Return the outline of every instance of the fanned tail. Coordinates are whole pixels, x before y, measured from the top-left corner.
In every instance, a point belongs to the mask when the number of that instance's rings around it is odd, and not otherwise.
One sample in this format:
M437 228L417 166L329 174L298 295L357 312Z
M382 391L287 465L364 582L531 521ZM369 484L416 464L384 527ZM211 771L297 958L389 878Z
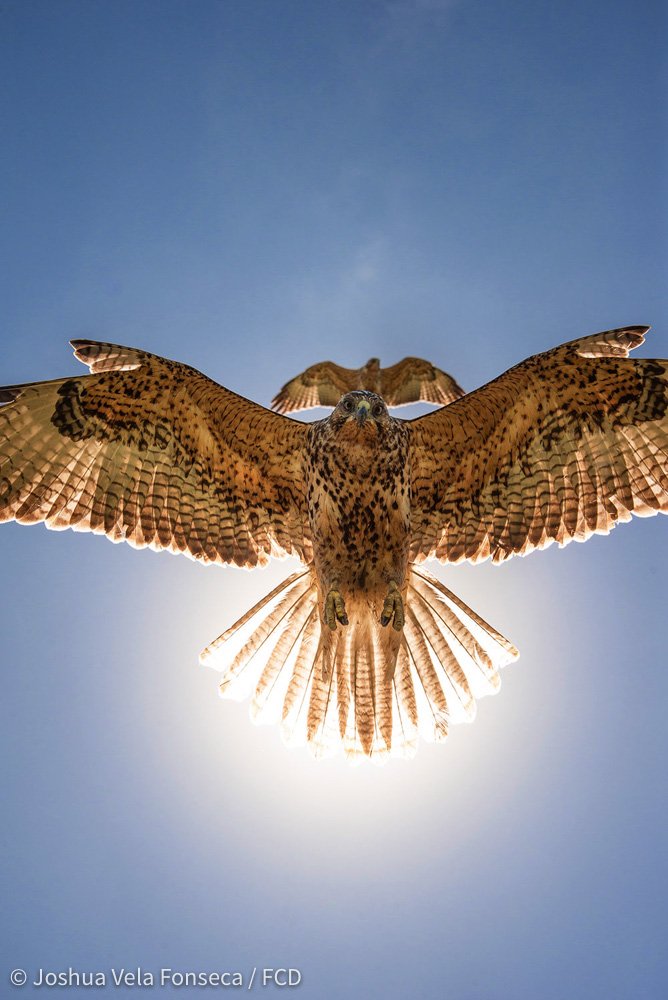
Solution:
M404 590L405 626L402 633L380 625L383 593L345 595L349 625L332 631L321 620L322 599L313 568L289 576L201 653L200 660L222 671L221 695L239 700L252 694L250 710L254 722L281 722L282 735L287 745L308 745L316 757L330 756L342 750L352 762L367 758L381 763L389 756L414 756L419 735L432 742L446 738L450 724L475 718L476 697L496 693L500 684L499 668L519 657L515 647L423 568L410 569Z

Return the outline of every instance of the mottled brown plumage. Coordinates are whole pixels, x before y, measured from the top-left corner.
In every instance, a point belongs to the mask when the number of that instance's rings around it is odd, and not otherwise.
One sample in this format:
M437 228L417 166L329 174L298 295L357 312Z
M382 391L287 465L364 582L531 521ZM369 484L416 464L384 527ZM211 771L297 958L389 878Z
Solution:
M411 423L412 485L411 561L434 557L446 562L477 561L490 557L497 562L556 542L583 541L593 533L606 533L619 521L628 521L632 514L646 516L666 510L668 431L666 361L628 358L628 352L642 344L647 327L633 327L585 337L531 358L456 403Z
M45 521L49 528L72 528L107 534L112 540L184 553L201 561L253 566L266 563L271 555L295 554L306 561L312 559L302 469L308 427L286 420L227 390L191 368L139 350L85 341L72 341L76 357L90 366L91 376L0 389L0 402L16 401L0 411L0 519L30 523Z
M408 357L387 368L381 368L379 359L373 357L360 369L347 369L329 361L321 362L310 367L284 385L272 402L272 408L278 412L287 413L314 407L334 407L344 394L356 390L366 390L380 395L388 406L397 407L420 401L443 405L447 404L464 395L463 391L453 378L427 361L413 357Z
M476 697L499 689L498 668L518 656L515 648L418 564L428 557L446 562L494 560L610 530L619 521L668 511L668 361L627 358L643 340L646 327L631 327L582 338L525 361L484 387L412 422L394 419L380 396L362 389L345 394L327 419L307 425L269 411L225 389L188 367L130 348L75 341L75 354L90 366L92 375L0 389L0 474L0 519L106 533L113 540L183 552L201 561L253 566L273 555L296 554L306 566L276 588L204 651L202 659L224 669L221 691L229 696L252 695L251 712L258 721L280 719L287 742L307 742L318 756L343 748L350 758L414 753L418 736L443 740L452 721L474 717Z

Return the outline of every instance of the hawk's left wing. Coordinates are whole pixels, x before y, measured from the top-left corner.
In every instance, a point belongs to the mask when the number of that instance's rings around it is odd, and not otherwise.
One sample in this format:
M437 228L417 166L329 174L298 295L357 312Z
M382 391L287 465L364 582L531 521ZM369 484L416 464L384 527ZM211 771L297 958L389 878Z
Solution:
M668 511L668 361L628 358L628 351L642 344L647 327L628 327L581 338L522 362L495 380L442 409L408 422L412 473L411 496L411 560L435 557L445 562L477 561L490 557L496 562L552 544L587 539L593 532L607 533L617 522Z

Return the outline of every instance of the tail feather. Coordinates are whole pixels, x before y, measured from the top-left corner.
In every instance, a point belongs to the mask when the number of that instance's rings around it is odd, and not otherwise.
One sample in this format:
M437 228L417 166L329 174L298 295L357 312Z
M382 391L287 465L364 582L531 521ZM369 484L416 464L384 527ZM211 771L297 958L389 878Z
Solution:
M340 658L342 666L341 675L347 696L347 703L340 705L340 722L344 751L348 759L354 763L366 757L377 763L382 763L390 751L392 743L392 690L388 672L387 655L380 624L368 615L357 619L355 612L351 610L349 617L354 628L346 630L344 652Z
M392 698L393 689L389 681L388 673L383 654L383 648L375 629L372 634L374 665L373 673L374 683L374 701L377 724L377 756L384 756L390 752L392 744L393 723Z
M288 746L305 744L307 740L306 727L307 695L320 658L321 644L321 624L317 611L314 611L309 620L299 648L283 704L282 713L282 737Z
M272 637L277 644L285 637L285 633L291 634L297 620L301 618L305 596L309 600L312 608L315 601L310 582L306 574L295 574L286 581L287 585L282 588L277 588L254 608L216 640L200 656L201 662L207 662L215 651L236 634L242 632L242 628L284 590L283 596L258 624L228 665L220 685L220 692L236 698L244 697L248 693L236 684L236 691L231 691L235 684L254 662L256 655ZM282 667L285 661L280 659L277 666ZM272 647L268 646L266 652Z
M417 750L418 723L417 706L407 644L402 644L399 649L396 667L392 682L393 704L395 708L396 725L393 752L400 756L410 757L414 756Z
M368 645L360 645L354 652L355 692L355 704L356 726L364 754L370 755L375 733L374 679L373 674L373 657Z
M365 758L382 763L389 755L411 757L416 752L418 735L432 742L446 739L451 722L474 718L477 696L496 692L500 683L499 668L519 656L514 646L423 568L410 570L404 593L405 625L402 634L380 625L379 595L351 595L345 599L350 625L331 631L321 619L321 598L312 567L287 578L202 652L200 660L223 670L220 691L226 697L239 698L252 691L251 714L256 723L282 719L282 735L287 745L307 744L316 757L329 756L341 749L352 763Z
M432 730L428 728L430 720L428 713L424 709L418 711L419 722L425 725L419 725L420 734L429 740L441 740L447 736L449 724L449 711L447 699L436 671L423 630L413 607L409 605L406 611L405 635L410 659L420 683L418 689L418 701L426 700L433 724Z
M451 591L437 578L425 570L424 566L411 569L411 579L424 580L433 588L438 591L444 596L487 634L489 638L504 649L508 655L502 666L518 658L519 653L515 646L504 636L478 615Z
M457 655L468 657L479 669L487 681L496 689L500 684L500 678L489 655L463 623L445 602L437 598L428 581L416 577L414 584L415 591L428 606L431 600L431 609L434 615L440 620L447 631L449 646L456 660Z
M326 756L331 745L336 746L336 734L338 730L338 721L336 717L336 701L337 673L333 667L324 668L324 663L316 661L315 670L313 675L307 719L307 739L317 757ZM341 645L341 635L336 637L337 645Z
M428 643L430 659L433 665L436 676L444 675L445 682L453 694L467 718L471 720L475 717L476 705L467 678L448 641L435 611L416 591L411 609Z
M313 595L309 595L309 599L299 601L285 629L281 634L259 678L251 704L251 716L255 722L276 721L279 717L276 711L276 699L272 697L283 668L287 663L293 652L301 647L304 631L311 619L317 615ZM272 718L264 718L267 711ZM285 680L289 679L286 670Z
M350 709L351 694L352 690L351 683L349 658L342 656L337 659L335 668L337 677L338 711L338 729L341 741L345 741Z
M260 611L264 608L276 597L285 591L294 583L308 574L308 569L300 572L295 572L275 587L272 591L259 601L203 651L200 657L201 662L206 662L216 649L221 646L237 633Z

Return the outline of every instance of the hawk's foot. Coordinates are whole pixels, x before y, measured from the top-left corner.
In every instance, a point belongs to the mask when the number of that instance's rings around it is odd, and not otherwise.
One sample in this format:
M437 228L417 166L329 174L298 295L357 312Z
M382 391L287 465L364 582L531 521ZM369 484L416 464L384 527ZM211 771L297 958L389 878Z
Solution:
M342 595L337 589L330 589L325 599L324 616L326 623L331 630L335 630L337 621L344 625L348 625L348 620Z
M401 594L395 581L390 581L388 593L385 599L380 620L381 626L386 626L392 621L393 628L397 631L402 631L404 624L404 608Z

